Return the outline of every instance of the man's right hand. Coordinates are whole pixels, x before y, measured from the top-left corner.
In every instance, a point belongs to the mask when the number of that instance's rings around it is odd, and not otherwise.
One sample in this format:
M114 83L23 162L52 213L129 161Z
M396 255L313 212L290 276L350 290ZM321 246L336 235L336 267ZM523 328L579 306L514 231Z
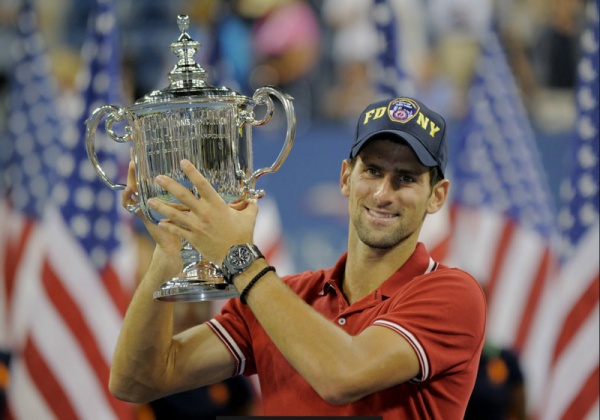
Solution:
M168 258L173 258L172 261L177 261L181 260L179 253L182 246L181 238L174 235L150 221L145 216L139 207L135 214L144 224L147 230L154 240L156 244L156 248L155 253L159 252L163 254ZM129 207L138 205L139 201L137 184L136 179L136 171L133 158L129 163L126 188L122 191L122 206L127 209ZM172 264L177 269L181 268L176 264Z

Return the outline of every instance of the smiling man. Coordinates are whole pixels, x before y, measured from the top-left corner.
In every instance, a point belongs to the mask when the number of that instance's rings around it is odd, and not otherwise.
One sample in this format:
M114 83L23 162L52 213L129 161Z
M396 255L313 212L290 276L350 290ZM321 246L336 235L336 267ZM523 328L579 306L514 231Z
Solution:
M330 268L280 278L253 243L253 233L258 207L254 200L228 206L190 162L182 161L182 168L198 190L201 200L171 179L160 175L156 181L184 204L176 207L152 198L149 206L166 216L158 226L144 221L157 243L152 262L129 307L114 356L109 389L119 398L139 402L219 381L231 376L258 374L264 415L330 415L341 416L376 415L386 419L462 419L475 379L484 340L485 308L483 293L476 280L466 272L434 262L418 238L425 217L440 210L447 199L450 183L444 176L448 156L445 119L414 98L397 98L370 104L359 118L356 137L348 159L342 162L340 181L341 193L348 198L350 220L347 252ZM173 303L154 303L151 292L181 269L176 264L181 237L186 239L209 261L222 261L226 279L240 291L241 299L231 299L213 319L174 336L172 331ZM128 185L123 194L123 205L127 207L136 188L134 166L130 165Z

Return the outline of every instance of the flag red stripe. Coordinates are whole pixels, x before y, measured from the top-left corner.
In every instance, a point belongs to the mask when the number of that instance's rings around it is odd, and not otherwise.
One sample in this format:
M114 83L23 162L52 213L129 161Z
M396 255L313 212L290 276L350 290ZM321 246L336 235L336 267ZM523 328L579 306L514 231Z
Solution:
M125 314L130 300L130 296L128 296L123 287L119 277L113 268L109 263L101 272L101 278L106 289L113 301L122 318Z
M551 271L550 268L553 267L555 261L552 257L551 251L547 247L540 262L536 277L533 282L525 308L521 318L514 344L514 348L518 351L522 350L526 341L530 336L530 330L542 296L544 289L546 285L548 276Z
M59 419L74 419L78 418L74 409L70 401L60 384L56 379L52 371L48 366L36 347L30 336L27 338L23 353L24 361L30 376L36 387L55 416Z
M598 384L600 380L599 365L596 365L595 370L591 373L586 381L581 386L580 391L560 418L563 419L584 419L594 405L598 403L599 398L598 391Z
M598 273L590 283L589 286L574 305L564 321L554 349L552 360L552 364L554 365L581 326L588 318L599 301L599 286L600 282Z
M104 395L114 411L121 414L120 418L124 418L130 409L127 405L115 399L108 391L109 372L109 366L103 362L104 359L99 349L95 338L85 320L78 306L54 272L48 262L45 260L42 275L43 283L47 294L56 310L60 313L62 321L67 325L78 341L78 345L85 355L99 382Z
M12 302L12 296L16 280L16 273L19 266L26 246L35 225L31 220L26 219L21 233L16 241L9 243L6 249L4 261L5 263L5 292L7 303L6 311L9 315Z
M498 278L499 273L506 263L505 260L506 255L510 248L512 238L516 227L515 223L511 221L507 221L504 225L499 239L498 240L498 249L494 256L490 277L485 288L488 302L491 302Z

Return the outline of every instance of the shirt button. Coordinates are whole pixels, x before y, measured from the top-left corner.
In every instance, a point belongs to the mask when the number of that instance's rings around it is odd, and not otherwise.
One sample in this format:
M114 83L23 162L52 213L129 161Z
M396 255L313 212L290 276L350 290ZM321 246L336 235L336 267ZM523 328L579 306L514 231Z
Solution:
M344 325L346 324L346 320L345 318L342 318L338 319L338 324L343 326Z

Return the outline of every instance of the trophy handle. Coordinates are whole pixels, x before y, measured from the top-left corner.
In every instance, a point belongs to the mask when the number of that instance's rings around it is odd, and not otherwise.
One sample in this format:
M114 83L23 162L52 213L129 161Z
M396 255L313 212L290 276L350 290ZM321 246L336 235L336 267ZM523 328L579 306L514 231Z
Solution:
M277 171L287 157L293 144L296 130L296 121L293 103L293 97L276 87L272 86L267 86L256 89L252 99L258 104L263 104L267 106L267 111L265 117L261 120L249 120L250 125L257 126L264 125L271 119L274 109L274 105L272 100L269 95L276 97L283 105L286 116L287 124L286 137L281 150L277 158L269 167L265 167L255 170L248 179L248 185L252 187L259 177L267 173L272 173Z
M106 184L113 190L120 190L125 189L126 185L124 184L113 183L108 177L99 162L95 149L95 138L97 127L102 117L107 113L105 127L106 131L111 138L115 141L122 143L132 140L131 130L127 126L125 136L119 136L115 134L112 128L114 122L123 120L125 113L125 109L112 105L105 105L96 109L86 121L86 147L88 156L95 170Z

